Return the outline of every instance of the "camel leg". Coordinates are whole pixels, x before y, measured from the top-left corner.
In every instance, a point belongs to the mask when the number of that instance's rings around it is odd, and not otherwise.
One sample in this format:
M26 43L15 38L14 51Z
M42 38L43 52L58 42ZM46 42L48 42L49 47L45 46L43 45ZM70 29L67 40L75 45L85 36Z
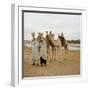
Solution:
M55 56L54 60L57 60L57 48L55 46Z
M57 58L58 56L58 48L56 46L55 51L55 60L59 59Z
M51 53L51 61L55 60L54 59L54 50L52 48Z
M52 49L49 49L49 54L48 55L50 63L51 61L52 63L53 57L53 53Z
M52 53L52 60L55 61L56 59L56 48L53 48Z
M64 50L62 48L60 51L60 57L61 55L60 62L63 62L64 58Z
M49 48L47 46L47 55L49 61Z
M50 53L50 62L52 62L53 58L53 52L51 48Z
M52 54L51 49L48 48L47 52L48 54L48 61L51 61Z
M60 60L61 55L60 50L60 48L57 48L57 51L56 56L57 60Z
M54 59L56 62L57 58L57 48L55 46L55 55Z
M68 59L68 49L65 49L65 60Z

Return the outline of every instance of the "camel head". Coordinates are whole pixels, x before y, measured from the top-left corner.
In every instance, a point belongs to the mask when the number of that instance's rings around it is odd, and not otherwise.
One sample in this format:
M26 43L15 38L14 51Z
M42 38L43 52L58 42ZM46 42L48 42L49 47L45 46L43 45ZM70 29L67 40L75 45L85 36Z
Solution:
M38 37L37 38L38 42L42 42L42 41L44 37L43 38L43 33L38 33Z

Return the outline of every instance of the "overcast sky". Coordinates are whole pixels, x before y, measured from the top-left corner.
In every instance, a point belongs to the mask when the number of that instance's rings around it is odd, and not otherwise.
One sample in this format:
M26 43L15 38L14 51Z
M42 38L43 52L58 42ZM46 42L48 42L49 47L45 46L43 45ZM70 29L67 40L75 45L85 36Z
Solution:
M80 39L80 35L81 21L81 17L80 15L76 15L62 14L53 14L37 13L26 13L25 11L24 16L24 40L31 40L31 33L33 32L37 32L35 33L40 32L51 31L51 29L54 34L55 34L55 38L57 37L58 33L59 33L63 32L65 37L67 40L71 40L73 39L75 40Z

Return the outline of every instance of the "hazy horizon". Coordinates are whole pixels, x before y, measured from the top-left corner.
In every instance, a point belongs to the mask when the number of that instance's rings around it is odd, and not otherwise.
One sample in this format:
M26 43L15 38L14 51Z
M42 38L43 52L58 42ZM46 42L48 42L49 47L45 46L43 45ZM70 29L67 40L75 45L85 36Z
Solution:
M52 31L55 35L55 37L56 39L59 32L61 34L63 32L66 39L67 40L80 40L80 36L81 22L81 15L70 15L66 14L68 15L64 14L51 14L35 13L24 13L24 40L30 40L32 39L31 34L32 32L39 33L37 32L41 32L45 33L45 31Z

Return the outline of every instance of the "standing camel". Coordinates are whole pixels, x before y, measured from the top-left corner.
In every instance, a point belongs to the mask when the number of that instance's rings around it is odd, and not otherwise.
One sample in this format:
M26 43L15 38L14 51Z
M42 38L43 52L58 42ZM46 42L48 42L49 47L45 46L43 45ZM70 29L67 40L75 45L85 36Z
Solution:
M54 39L54 33L53 35L51 30L49 34L47 30L46 34L46 38L45 36L47 48L48 56L48 60L53 61L51 60L56 60L56 49L57 51L56 47L57 49L56 43Z
M66 58L64 57L68 58L66 57L68 54L68 45L67 41L64 36L63 32L62 31L61 35L62 36L58 35L59 39L61 42L61 48L62 46L61 52L63 53L61 53L63 58Z

